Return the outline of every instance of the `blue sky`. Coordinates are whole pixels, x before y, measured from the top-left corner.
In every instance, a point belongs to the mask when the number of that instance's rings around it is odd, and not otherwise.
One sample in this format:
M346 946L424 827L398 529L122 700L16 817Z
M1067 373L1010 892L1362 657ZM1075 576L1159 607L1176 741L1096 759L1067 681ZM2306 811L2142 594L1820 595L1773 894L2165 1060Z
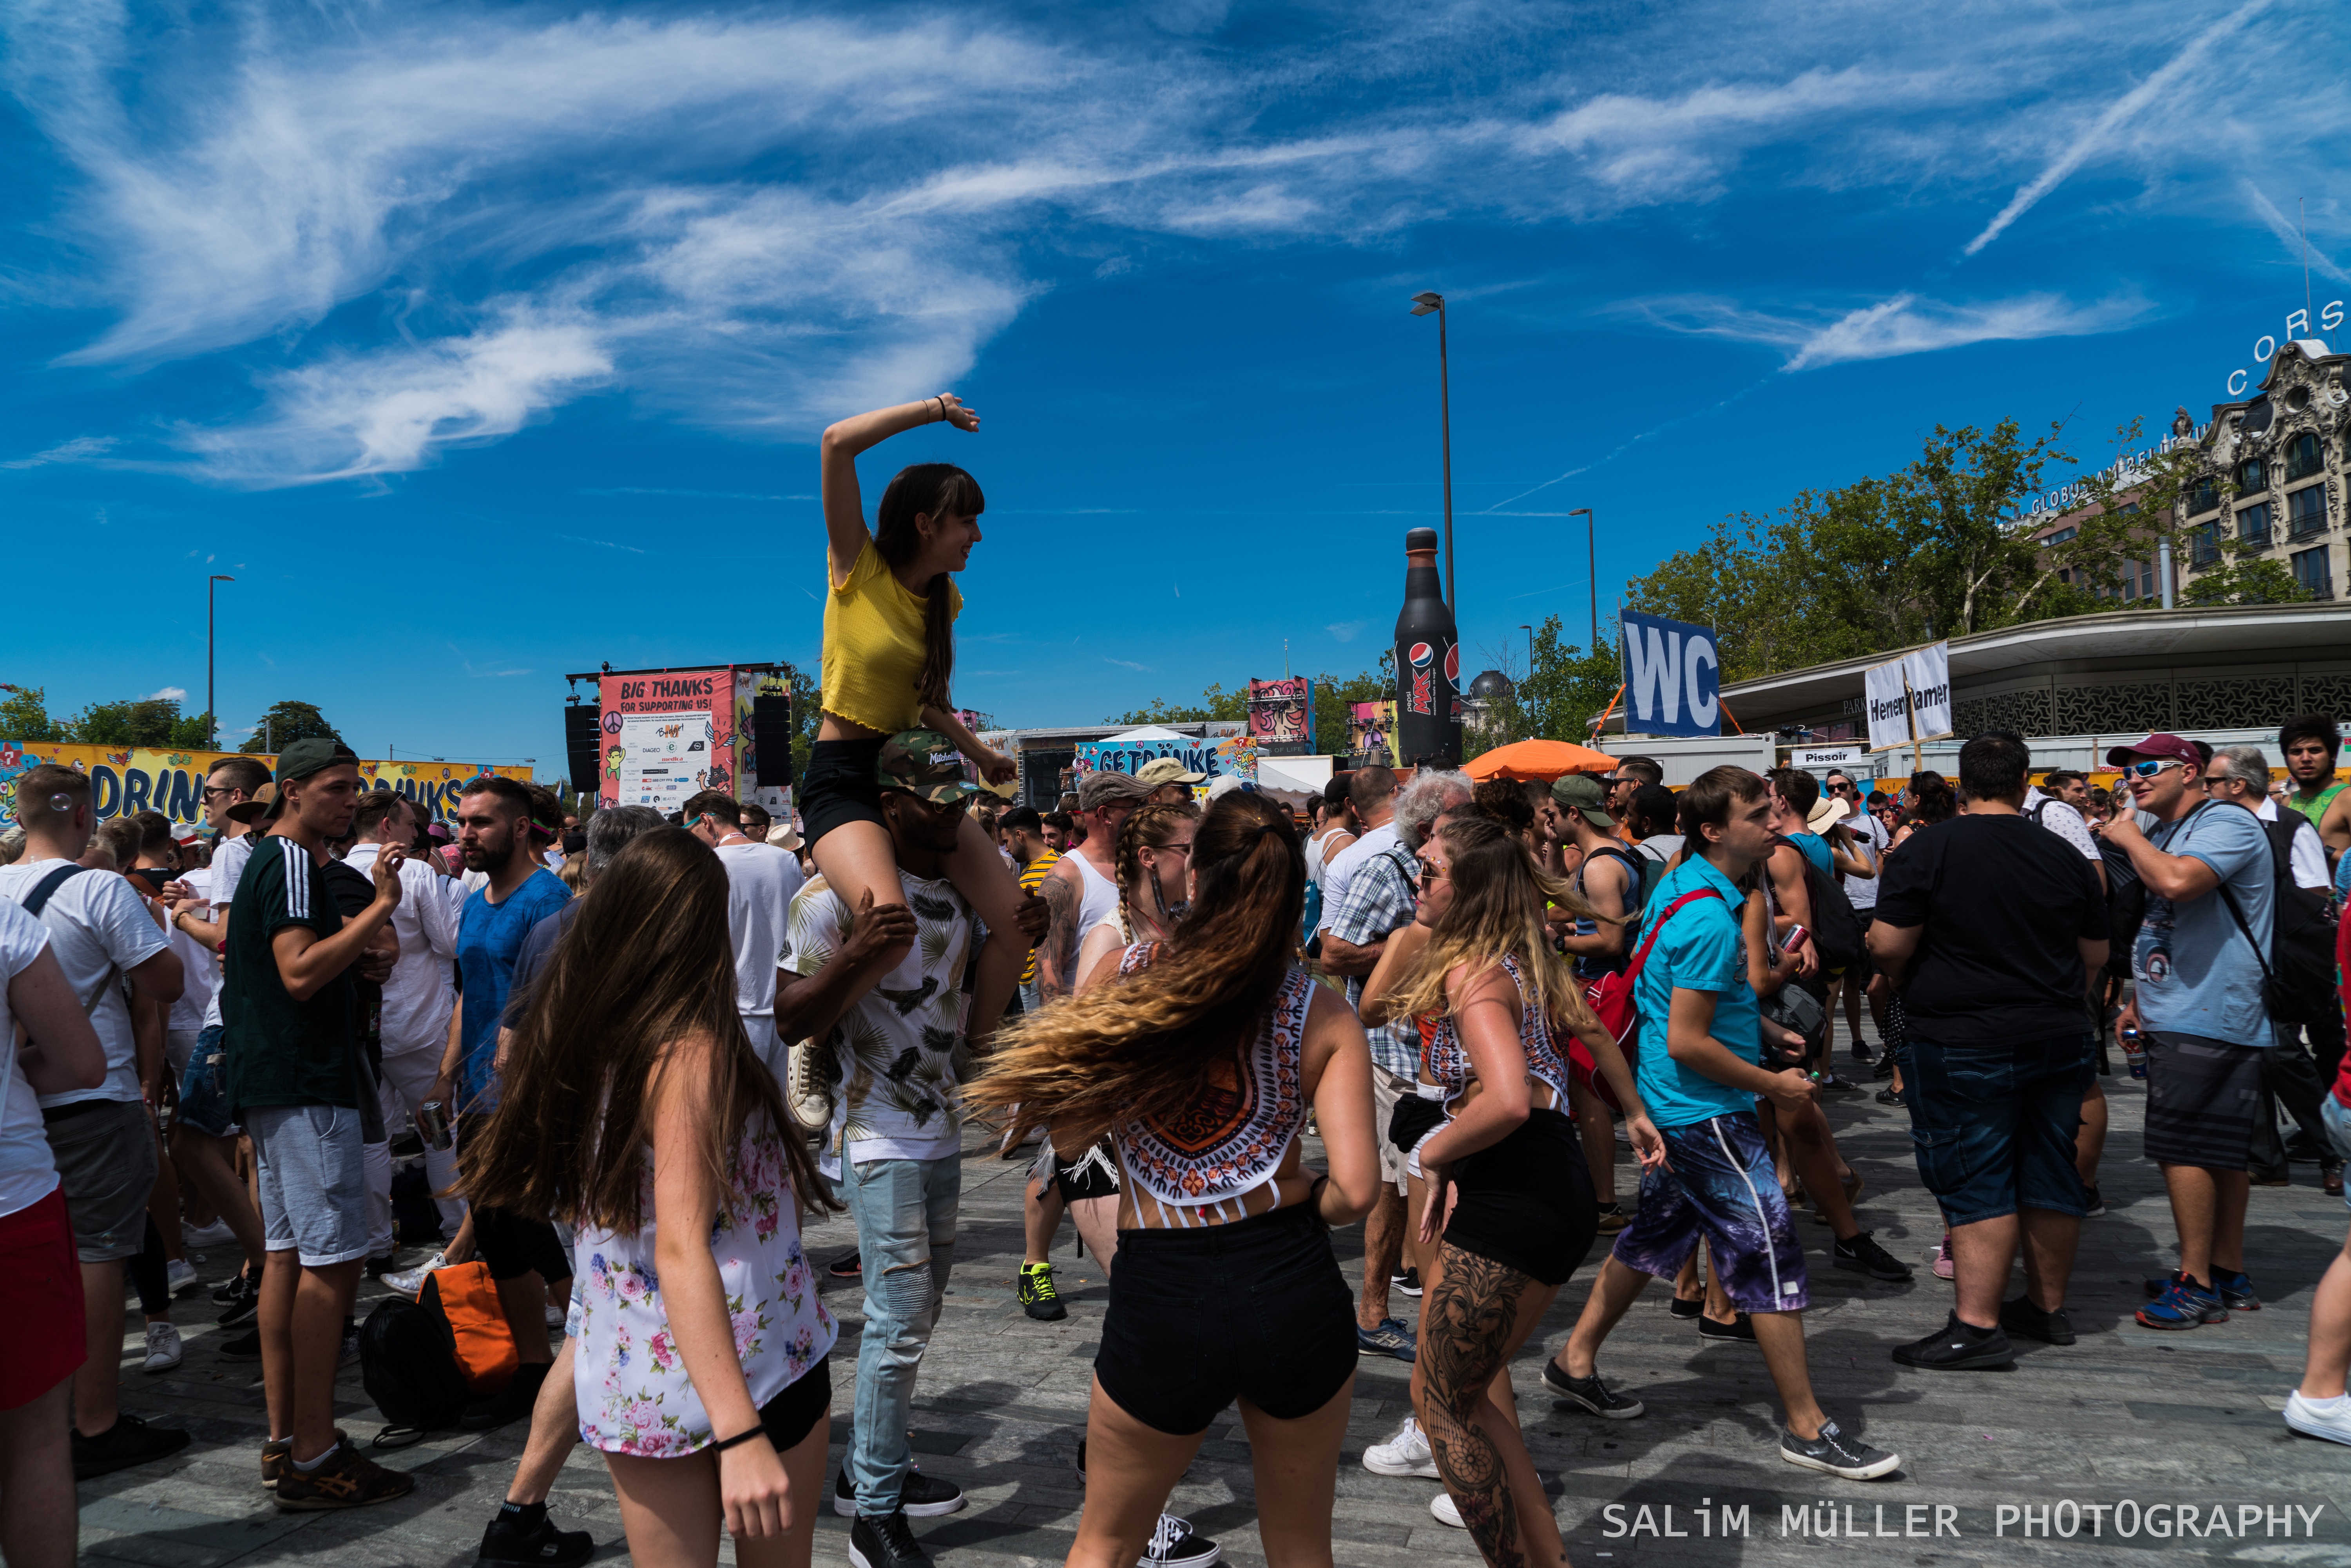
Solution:
M1935 423L2065 420L2076 452L2104 462L2118 421L2209 409L2304 297L2295 203L2306 203L2314 304L2351 295L2351 221L2339 152L2351 120L2346 8L2316 0L2203 4L1384 4L551 8L331 4L131 7L88 0L23 0L6 9L0 177L0 497L17 574L0 681L47 685L53 712L178 687L204 704L204 574L225 570L217 678L225 734L283 696L317 702L362 752L559 759L563 671L817 655L823 582L813 437L843 413L954 389L985 416L977 436L917 432L864 460L868 501L901 463L945 456L972 468L990 497L959 641L958 700L1015 724L1073 722L1259 674L1365 667L1394 624L1404 530L1437 517L1435 322L1406 314L1419 288L1450 298L1456 527L1466 665L1481 667L1548 612L1580 629L1590 591L1580 506L1597 510L1600 603L1717 517L1900 465Z

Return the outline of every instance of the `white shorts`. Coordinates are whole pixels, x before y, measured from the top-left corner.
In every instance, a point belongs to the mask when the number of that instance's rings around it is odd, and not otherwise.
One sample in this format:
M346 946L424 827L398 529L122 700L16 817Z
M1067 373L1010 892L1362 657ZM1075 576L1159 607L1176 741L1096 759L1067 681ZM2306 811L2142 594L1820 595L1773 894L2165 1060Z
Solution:
M360 1110L310 1104L307 1105L246 1107L243 1124L253 1140L266 1251L295 1250L303 1267L321 1268L361 1259L369 1254L369 1192Z

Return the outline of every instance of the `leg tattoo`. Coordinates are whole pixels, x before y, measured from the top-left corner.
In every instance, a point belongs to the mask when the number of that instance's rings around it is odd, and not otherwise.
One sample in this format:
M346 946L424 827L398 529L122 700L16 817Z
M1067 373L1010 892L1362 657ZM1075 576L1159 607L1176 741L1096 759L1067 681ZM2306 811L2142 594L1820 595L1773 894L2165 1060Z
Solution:
M1487 1389L1502 1363L1523 1295L1535 1283L1529 1275L1445 1243L1441 1281L1424 1302L1420 1363L1426 1396L1426 1432L1436 1462L1464 1522L1489 1564L1519 1566L1528 1562L1509 1477L1483 1422Z

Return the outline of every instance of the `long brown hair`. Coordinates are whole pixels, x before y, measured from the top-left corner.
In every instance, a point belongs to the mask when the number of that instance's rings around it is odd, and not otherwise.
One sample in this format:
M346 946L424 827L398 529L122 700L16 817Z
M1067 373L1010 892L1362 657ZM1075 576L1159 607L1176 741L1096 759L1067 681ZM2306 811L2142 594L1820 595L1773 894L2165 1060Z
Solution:
M1452 1010L1447 992L1447 977L1459 965L1489 966L1507 956L1515 959L1528 991L1527 1005L1541 1009L1550 1017L1580 1022L1588 1012L1567 960L1553 950L1543 918L1546 901L1561 905L1581 919L1604 920L1567 886L1539 870L1515 831L1506 822L1486 815L1455 814L1439 835L1451 858L1447 873L1453 883L1452 900L1413 970L1388 1002L1393 1015L1439 1015Z
M734 1190L733 1152L748 1118L764 1111L782 1146L800 1207L834 1207L789 1117L774 1078L753 1051L736 1008L736 975L727 924L727 874L714 851L682 828L660 827L642 833L602 867L536 986L508 1052L502 1101L483 1135L461 1153L462 1189L470 1202L633 1234L644 1227L643 1152L651 1148L651 1085L676 1041L707 1036L718 1044L710 1065L716 1113L701 1131L701 1160L723 1190Z
M986 499L977 481L967 471L947 463L914 464L901 470L886 486L876 512L875 547L883 562L894 569L913 561L924 543L915 518L926 515L935 520L947 516L976 517L984 511ZM940 571L927 583L925 627L925 658L917 681L916 693L925 704L947 707L954 656L949 574Z
M1119 911L1123 933L1131 943L1135 931L1129 891L1141 872L1139 851L1144 848L1163 849L1171 841L1179 824L1197 822L1201 812L1194 803L1188 801L1155 803L1130 813L1122 829L1115 852L1115 873L1119 894ZM1158 913L1162 916L1169 913L1163 907Z
M975 1107L1005 1111L1022 1131L1053 1121L1094 1136L1116 1121L1169 1116L1225 1086L1242 1062L1297 956L1306 873L1301 848L1289 812L1259 794L1236 790L1208 808L1193 844L1194 903L1163 952L1146 967L1076 997L1062 998L1009 1026L1010 1050L1000 1049L966 1094Z

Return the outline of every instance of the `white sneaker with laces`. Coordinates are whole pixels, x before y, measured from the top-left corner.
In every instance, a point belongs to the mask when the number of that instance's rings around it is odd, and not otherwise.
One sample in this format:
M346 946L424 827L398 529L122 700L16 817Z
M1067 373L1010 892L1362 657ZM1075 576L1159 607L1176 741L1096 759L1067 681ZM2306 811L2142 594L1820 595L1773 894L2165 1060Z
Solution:
M1434 1463L1431 1448L1418 1426L1416 1417L1408 1415L1395 1437L1385 1442L1367 1447L1362 1461L1364 1469L1378 1475L1436 1478L1439 1473Z
M1441 1523L1452 1528L1466 1530L1466 1526L1449 1492L1441 1491L1433 1499L1430 1508L1431 1514Z
M144 1373L153 1375L180 1366L183 1357L182 1341L176 1326L168 1322L147 1323L145 1330L146 1351L142 1367Z
M2318 1403L2306 1400L2297 1390L2289 1396L2283 1413L2286 1424L2294 1431L2351 1446L2351 1402L2339 1398L2325 1403L2332 1408L2319 1409Z
M178 1295L200 1283L198 1273L193 1265L184 1260L167 1260L167 1294Z
M183 1224L183 1245L195 1249L229 1245L235 1240L235 1231L225 1220L217 1218L213 1223L199 1228Z
M388 1288L413 1298L419 1295L427 1274L448 1265L445 1253L436 1251L431 1258L414 1269L388 1273L382 1276L383 1282Z

